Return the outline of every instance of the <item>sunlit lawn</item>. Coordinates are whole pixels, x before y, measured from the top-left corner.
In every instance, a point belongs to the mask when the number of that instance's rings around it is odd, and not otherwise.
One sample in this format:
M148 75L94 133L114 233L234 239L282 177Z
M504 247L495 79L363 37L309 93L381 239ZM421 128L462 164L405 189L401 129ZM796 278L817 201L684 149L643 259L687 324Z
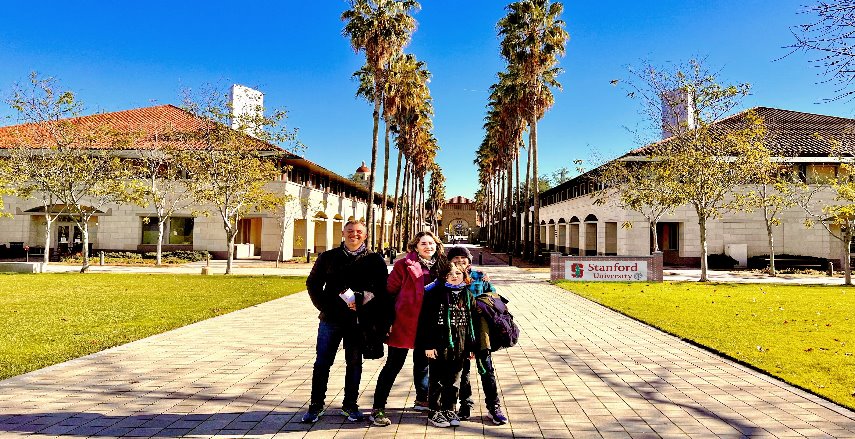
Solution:
M638 283L581 283L564 281L557 285L675 335L707 347L848 407L855 408L855 304L855 289L831 286L801 286L785 285L673 283L650 284Z
M152 274L75 274L0 275L0 346L0 379L16 375L98 351L219 315L305 290L305 277L251 276L215 276Z

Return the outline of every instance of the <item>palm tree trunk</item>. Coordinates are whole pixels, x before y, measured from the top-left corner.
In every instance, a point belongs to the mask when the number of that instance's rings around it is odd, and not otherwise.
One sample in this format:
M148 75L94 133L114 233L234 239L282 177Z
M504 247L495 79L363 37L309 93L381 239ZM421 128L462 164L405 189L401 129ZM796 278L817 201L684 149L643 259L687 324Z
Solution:
M538 166L537 137L537 121L533 116L529 122L530 128L530 136L529 143L531 148L532 160L532 173L535 180L533 191L533 204L534 208L533 223L533 232L534 258L539 261L541 252L540 235L540 208Z
M390 151L389 128L388 121L384 125L385 148L384 157L384 170L383 179L382 200L379 243L380 253L382 254L386 241L386 212L388 181L389 157Z
M513 240L514 246L514 255L520 255L520 236L521 214L522 210L521 206L522 204L520 196L520 180L519 163L520 159L519 154L519 147L517 146L515 161L515 167L516 177L515 181L516 185L515 192L516 201L515 206L515 215Z
M408 221L410 212L409 193L410 167L409 161L405 156L404 173L402 185L401 204L399 219L399 225L400 229L399 236L399 241L402 245L401 248L405 250L406 242L407 237L410 235L410 230L408 227Z
M374 188L378 148L379 123L380 115L381 98L380 93L374 93L373 128L372 148L371 167L369 176L368 195L368 206L366 214L366 222L369 232L370 238L369 249L372 250L375 248L376 236L376 230L374 226ZM379 81L375 81L375 90L379 90Z
M394 205L392 215L392 228L390 232L390 244L398 250L397 243L399 242L398 235L400 234L400 230L397 226L397 220L401 217L398 211L399 207L399 186L401 182L401 169L402 153L400 149L397 157L395 190L394 195Z
M513 160L509 160L507 170L507 175L508 177L506 187L507 191L506 200L506 237L505 237L507 249L506 249L510 256L513 252L514 248L513 235L513 180Z
M525 201L523 206L524 222L524 249L523 247L524 258L530 259L532 254L531 249L531 236L530 232L531 220L529 214L529 201L531 197L530 169L531 165L531 149L529 145L527 156L526 165L524 196Z

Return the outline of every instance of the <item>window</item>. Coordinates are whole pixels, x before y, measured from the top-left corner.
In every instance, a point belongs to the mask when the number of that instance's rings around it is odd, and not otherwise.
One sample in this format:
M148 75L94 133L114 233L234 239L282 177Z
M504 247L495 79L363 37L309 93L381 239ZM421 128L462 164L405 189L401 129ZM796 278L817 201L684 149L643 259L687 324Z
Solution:
M190 217L172 217L164 225L164 244L181 245L189 245L193 243L193 236L194 218ZM158 232L158 217L144 217L142 220L142 235L141 244L148 244L153 245L157 244Z

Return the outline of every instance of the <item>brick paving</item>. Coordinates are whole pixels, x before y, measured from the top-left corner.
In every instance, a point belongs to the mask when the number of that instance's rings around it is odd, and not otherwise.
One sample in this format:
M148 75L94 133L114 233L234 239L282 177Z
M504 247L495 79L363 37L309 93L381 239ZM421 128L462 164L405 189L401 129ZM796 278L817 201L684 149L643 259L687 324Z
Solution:
M855 413L723 359L546 283L534 275L514 268L488 267L496 284L508 298L523 333L519 346L496 353L494 357L503 404L512 423L494 427L485 416L483 404L477 404L473 418L455 430L428 427L425 415L407 409L415 397L408 363L388 400L393 425L385 428L346 423L337 413L342 396L344 365L340 354L331 373L327 414L314 426L298 423L309 396L317 318L305 292L300 293L0 382L0 437L372 437L548 437L552 438L743 437L855 437ZM368 409L382 359L365 361L359 403ZM472 382L480 399L480 383Z

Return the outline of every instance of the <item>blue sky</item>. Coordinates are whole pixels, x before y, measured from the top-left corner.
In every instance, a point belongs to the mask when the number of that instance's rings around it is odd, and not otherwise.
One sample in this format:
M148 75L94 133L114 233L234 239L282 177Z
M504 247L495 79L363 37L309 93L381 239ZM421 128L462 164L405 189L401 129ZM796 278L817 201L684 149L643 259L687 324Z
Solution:
M295 0L227 2L142 2L50 1L33 7L31 2L14 0L4 3L4 24L0 29L0 93L7 97L13 83L25 81L30 70L56 77L84 101L88 112L114 111L165 103L180 104L181 89L211 83L226 86L234 82L262 89L267 106L289 110L288 126L299 128L307 158L343 175L350 175L362 160L370 161L371 133L371 105L354 97L356 86L349 76L363 64L363 55L354 53L341 33L340 13L349 6L344 0L299 1ZM659 65L703 56L709 66L720 69L720 79L725 83L751 82L753 91L742 107L767 106L848 117L853 117L853 102L816 103L835 94L833 87L823 84L808 55L798 54L780 60L793 40L789 28L811 18L800 13L806 0L612 1L566 1L564 17L571 38L562 62L564 90L556 93L556 103L539 125L540 166L542 175L580 159L590 164L598 157L612 157L639 145L629 129L643 122L635 102L626 98L624 89L609 85L610 79L627 79L627 67L648 59ZM437 159L447 175L447 195L472 196L477 188L474 152L483 137L482 124L490 85L504 65L499 55L495 24L504 15L506 2L493 0L424 0L416 16L419 26L406 50L425 62L433 75L431 86L436 111L435 133L441 148ZM3 106L0 115L11 115L11 110Z

